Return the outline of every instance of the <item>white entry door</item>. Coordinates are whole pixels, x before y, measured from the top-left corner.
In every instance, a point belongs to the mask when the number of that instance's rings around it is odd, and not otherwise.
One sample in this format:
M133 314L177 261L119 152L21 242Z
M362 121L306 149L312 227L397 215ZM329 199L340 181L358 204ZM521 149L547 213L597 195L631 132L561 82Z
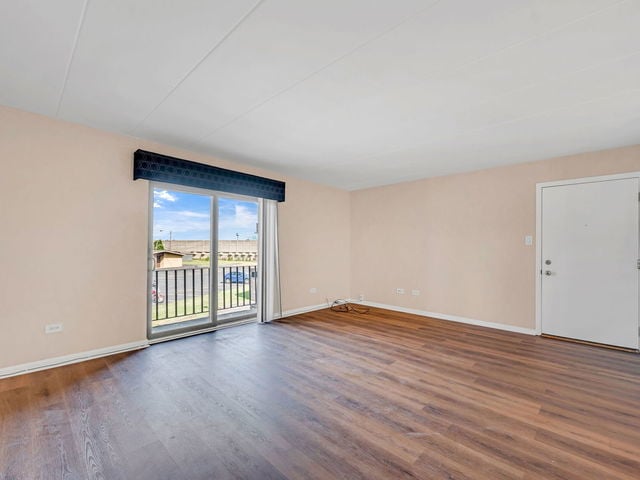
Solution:
M541 308L541 333L636 349L639 341L638 305L639 301L639 271L637 265L639 250L639 178L620 179L546 187L542 187Z

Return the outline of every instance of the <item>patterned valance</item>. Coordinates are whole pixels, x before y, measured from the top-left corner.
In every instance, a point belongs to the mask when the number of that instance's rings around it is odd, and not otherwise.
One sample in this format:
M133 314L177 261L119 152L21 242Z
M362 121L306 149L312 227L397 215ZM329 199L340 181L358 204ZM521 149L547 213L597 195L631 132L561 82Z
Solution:
M134 154L133 180L142 179L207 189L221 192L232 193L274 200L281 202L285 200L285 183L280 181L177 158L138 149Z

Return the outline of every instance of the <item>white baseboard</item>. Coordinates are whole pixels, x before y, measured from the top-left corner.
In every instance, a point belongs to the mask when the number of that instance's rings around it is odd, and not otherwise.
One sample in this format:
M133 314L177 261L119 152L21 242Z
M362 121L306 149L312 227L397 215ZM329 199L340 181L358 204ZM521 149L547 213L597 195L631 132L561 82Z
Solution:
M149 346L149 341L146 340L124 344L63 356L7 367L0 369L0 378L4 378L47 369L111 355L145 348ZM535 329L531 329L503 324L490 322L463 317L397 306L366 301L348 300L353 303L432 318L479 326L530 335L536 335ZM300 314L328 308L327 304L318 304L284 311L276 318L284 318Z
M147 340L129 343L73 354L57 357L41 360L0 369L0 378L4 378L29 373L88 360L139 349L146 348L149 344Z
M395 311L444 320L473 325L529 335L536 335L535 329L531 329L499 323L490 322L452 315L426 311L415 309L384 304L366 301L361 301L349 300L353 303Z
M281 315L275 317L275 319L284 318L299 314L306 313L323 309L329 308L330 307L326 304L321 304L309 306L302 307L294 309L283 311Z
M43 370L60 366L67 365L114 354L146 348L151 344L161 341L171 340L196 333L207 333L204 331L198 331L150 341L145 340L88 351L21 364L4 368L0 368L0 379ZM284 311L278 318L283 318L299 314L319 310L329 307L325 304L320 304ZM229 326L233 326L245 323L251 323L256 321L254 318L245 322L234 323L211 328L206 331L211 331Z

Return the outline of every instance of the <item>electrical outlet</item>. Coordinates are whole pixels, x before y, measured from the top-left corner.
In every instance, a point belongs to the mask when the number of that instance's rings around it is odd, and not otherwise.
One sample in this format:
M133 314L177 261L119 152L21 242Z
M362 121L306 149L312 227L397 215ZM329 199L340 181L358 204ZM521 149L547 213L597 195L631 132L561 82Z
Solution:
M402 288L397 288L396 290L396 294L405 294L405 290Z
M58 333L63 331L63 324L59 323L60 324L49 324L45 326L45 333L48 334L54 333Z
M533 237L531 235L527 235L526 237L525 235L525 245L528 246L532 246L533 244Z
M419 296L420 294L420 290L417 290L415 289L411 291L411 295L414 296Z
M309 289L309 293L312 294L318 293L316 292L318 291L316 287L313 287Z
M364 301L365 297L364 294L360 294L358 297L359 302L360 301Z

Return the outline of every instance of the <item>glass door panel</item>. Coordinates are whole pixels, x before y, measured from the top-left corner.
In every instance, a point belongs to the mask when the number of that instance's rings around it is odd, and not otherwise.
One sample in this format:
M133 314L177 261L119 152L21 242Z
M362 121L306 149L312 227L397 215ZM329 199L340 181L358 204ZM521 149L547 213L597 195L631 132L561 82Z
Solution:
M257 309L257 303L258 235L258 202L229 196L219 196L217 201L218 207L218 257L217 278L218 282L217 293L218 298L217 309L218 322L222 323L256 315Z
M215 312L211 316L211 276L212 268L211 255L212 217L214 198L210 195L153 187L152 261L150 303L150 318L151 336L161 336L185 330L210 327L215 322Z

